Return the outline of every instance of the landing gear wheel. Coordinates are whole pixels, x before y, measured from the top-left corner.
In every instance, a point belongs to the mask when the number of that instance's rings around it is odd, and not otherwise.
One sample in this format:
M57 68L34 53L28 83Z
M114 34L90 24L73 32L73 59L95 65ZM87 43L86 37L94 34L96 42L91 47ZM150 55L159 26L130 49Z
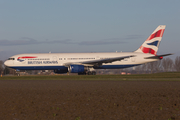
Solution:
M94 71L92 71L92 75L96 75L96 72Z
M90 71L86 74L91 75L92 75L92 72Z
M88 73L86 74L91 75L96 75L96 72L94 71L88 71Z

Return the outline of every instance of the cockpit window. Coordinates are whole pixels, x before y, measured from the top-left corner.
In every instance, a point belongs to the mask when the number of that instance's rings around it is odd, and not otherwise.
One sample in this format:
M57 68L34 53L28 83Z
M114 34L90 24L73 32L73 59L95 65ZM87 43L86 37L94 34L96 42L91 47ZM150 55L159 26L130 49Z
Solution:
M8 58L8 60L15 60L15 58Z

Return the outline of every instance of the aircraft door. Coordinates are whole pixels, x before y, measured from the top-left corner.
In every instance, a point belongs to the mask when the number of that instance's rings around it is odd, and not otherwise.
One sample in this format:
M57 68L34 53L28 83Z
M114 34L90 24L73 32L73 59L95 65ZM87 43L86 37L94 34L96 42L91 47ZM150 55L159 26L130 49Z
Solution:
M136 58L135 57L131 57L131 61L134 62L136 61Z
M55 56L53 56L52 60L55 61L57 61L57 57Z

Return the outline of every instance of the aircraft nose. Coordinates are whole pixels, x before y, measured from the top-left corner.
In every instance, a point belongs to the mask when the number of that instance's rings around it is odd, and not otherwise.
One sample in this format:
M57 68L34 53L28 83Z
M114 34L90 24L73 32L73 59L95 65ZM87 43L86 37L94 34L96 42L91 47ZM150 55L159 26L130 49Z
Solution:
M7 66L9 66L9 61L7 60L3 63Z

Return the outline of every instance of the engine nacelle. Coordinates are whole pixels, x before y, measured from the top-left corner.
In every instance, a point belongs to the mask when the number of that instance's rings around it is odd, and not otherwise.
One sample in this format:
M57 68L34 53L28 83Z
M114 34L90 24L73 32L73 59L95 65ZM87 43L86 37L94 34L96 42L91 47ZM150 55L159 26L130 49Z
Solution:
M68 68L64 69L58 69L54 70L54 73L60 74L67 73L68 72Z
M82 65L70 65L69 70L69 72L74 73L80 73L85 71L85 67Z

